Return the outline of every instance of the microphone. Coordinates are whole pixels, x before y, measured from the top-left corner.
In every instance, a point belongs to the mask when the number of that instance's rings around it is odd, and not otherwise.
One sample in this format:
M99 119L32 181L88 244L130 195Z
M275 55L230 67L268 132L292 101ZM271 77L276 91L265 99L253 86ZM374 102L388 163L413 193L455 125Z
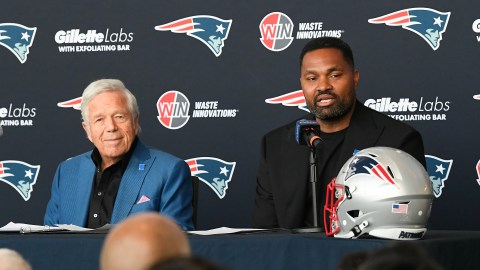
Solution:
M296 122L295 135L297 143L301 145L308 145L310 150L309 159L308 163L310 172L309 175L309 182L311 186L311 201L312 209L313 227L307 228L301 228L292 230L295 232L321 232L322 230L318 223L318 207L319 197L318 190L317 167L317 162L318 164L316 149L317 145L323 142L319 135L320 128L318 123L314 120L301 119Z
M316 148L317 146L322 140L319 135L319 124L314 120L299 119L296 123L295 135L297 143L301 145L307 145L310 147Z

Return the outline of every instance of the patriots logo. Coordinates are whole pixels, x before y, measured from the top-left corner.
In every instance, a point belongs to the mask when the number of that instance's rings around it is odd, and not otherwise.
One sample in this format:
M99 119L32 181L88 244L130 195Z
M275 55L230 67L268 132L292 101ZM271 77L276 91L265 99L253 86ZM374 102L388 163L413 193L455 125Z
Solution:
M217 194L220 199L224 198L226 194L226 190L228 189L228 182L230 182L235 168L236 162L227 162L223 160L217 158L211 157L199 157L195 158L186 160L186 163L189 165L192 176L197 176L200 180L206 184Z
M11 51L18 59L22 64L26 62L30 47L32 46L36 31L36 27L30 28L20 24L12 23L0 23L0 44Z
M224 42L228 37L229 32L232 20L224 20L213 16L205 15L199 15L180 19L166 24L160 25L155 27L155 30L162 31L170 31L174 33L185 33L189 36L197 39L209 47L212 52L218 57L222 53L222 49L224 45Z
M476 95L474 95L473 98L477 100L480 100L480 94Z
M431 46L433 50L437 50L439 48L442 35L446 30L451 12L440 12L436 10L428 8L411 8L394 12L380 17L369 19L368 22L374 24L381 24L383 23L389 26L402 26L402 28L409 30L420 36Z
M308 112L310 112L306 104L304 96L302 90L298 90L286 94L271 98L265 100L266 103L271 104L281 104L285 106L295 106L302 110L304 110Z
M372 175L377 177L381 180L389 183L393 185L397 186L393 179L393 175L381 164L376 160L370 156L363 156L359 155L354 158L349 165L348 171L345 180L345 182L351 177L358 174L365 174Z
M442 193L442 190L445 185L444 183L448 178L453 161L454 160L444 160L437 157L429 155L425 155L427 167L428 174L432 183L434 194L436 198L440 197Z
M77 97L79 98L76 98L62 102L57 103L58 108L59 107L66 108L72 108L78 110L82 109L81 108L82 97Z
M26 202L30 199L33 186L36 182L40 168L40 165L31 165L27 163L21 161L11 160L5 161L0 161L0 181L4 182L13 187L22 197Z

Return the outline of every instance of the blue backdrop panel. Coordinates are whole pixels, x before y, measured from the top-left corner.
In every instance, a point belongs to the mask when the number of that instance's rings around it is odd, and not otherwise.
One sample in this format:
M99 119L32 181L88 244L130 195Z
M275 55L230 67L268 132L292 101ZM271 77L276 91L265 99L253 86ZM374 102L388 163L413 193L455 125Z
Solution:
M89 82L101 78L120 78L138 98L143 141L185 159L201 180L198 217L199 229L219 227L250 227L261 136L268 131L305 114L302 99L294 96L300 90L298 53L309 39L319 36L335 36L344 39L352 46L360 74L359 99L367 105L417 128L423 135L432 183L435 188L435 198L429 227L437 229L480 229L480 216L463 215L480 193L479 172L478 112L480 108L480 91L477 86L478 63L480 47L480 3L475 1L400 1L317 1L296 1L175 1L170 2L158 1L71 1L53 2L1 1L0 6L0 53L1 64L0 119L4 134L0 138L0 226L12 221L41 224L58 162L93 148L81 127L78 99ZM224 167L224 187L213 186L211 178ZM199 174L195 166L209 163L209 172Z

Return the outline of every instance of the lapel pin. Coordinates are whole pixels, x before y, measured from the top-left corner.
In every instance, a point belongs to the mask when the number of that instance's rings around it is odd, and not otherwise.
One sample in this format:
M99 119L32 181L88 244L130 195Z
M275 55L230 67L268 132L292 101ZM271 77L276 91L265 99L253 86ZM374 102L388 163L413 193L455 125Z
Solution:
M143 171L145 168L145 164L139 164L138 170Z

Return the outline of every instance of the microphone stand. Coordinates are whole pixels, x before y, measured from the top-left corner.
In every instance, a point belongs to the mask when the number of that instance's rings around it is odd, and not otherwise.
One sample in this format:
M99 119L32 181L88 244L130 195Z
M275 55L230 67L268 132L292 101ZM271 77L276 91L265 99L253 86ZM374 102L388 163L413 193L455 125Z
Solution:
M316 150L314 146L310 147L310 156L309 160L310 166L310 181L312 189L312 195L313 217L313 223L314 228L319 228L318 219L318 208L317 210L318 202L318 198L317 189L318 185L317 174L317 161Z
M317 189L318 185L317 172L317 161L316 148L313 144L309 146L310 153L309 157L310 179L309 181L311 185L312 190L313 222L313 227L303 228L298 228L292 229L292 233L316 233L325 231L319 226L318 221L318 196Z

